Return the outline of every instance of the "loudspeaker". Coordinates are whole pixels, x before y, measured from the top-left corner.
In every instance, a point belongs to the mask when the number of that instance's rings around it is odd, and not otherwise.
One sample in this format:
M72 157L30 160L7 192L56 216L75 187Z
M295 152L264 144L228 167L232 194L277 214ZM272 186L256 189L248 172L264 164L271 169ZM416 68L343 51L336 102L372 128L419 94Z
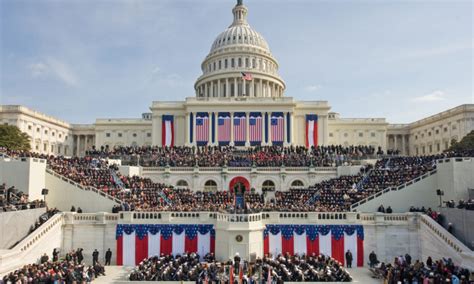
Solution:
M444 195L444 191L440 190L442 189L437 189L436 193L437 193L438 196L443 196Z
M47 195L49 191L48 189L44 188L43 188L41 192L42 195Z

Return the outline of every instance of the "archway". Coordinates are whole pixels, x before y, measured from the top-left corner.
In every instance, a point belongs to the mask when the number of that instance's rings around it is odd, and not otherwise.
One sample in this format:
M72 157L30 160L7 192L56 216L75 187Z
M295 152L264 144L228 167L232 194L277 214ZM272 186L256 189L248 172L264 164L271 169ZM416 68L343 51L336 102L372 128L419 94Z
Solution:
M241 195L245 192L250 190L250 185L249 181L245 178L241 176L237 176L239 177L235 177L230 181L229 186L229 191L232 193L239 193L239 195ZM241 189L240 192L236 192L237 189Z

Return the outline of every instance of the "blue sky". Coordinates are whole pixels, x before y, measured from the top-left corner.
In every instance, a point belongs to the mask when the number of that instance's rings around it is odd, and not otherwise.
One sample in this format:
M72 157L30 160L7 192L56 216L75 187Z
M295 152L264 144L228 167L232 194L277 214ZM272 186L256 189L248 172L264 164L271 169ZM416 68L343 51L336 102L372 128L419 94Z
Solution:
M20 104L74 123L92 123L97 118L120 117L139 117L143 111L148 113L152 100L180 100L194 95L193 83L201 73L200 64L208 52L215 37L231 23L234 0L146 0L142 1L82 0L61 1L57 0L0 0L1 42L0 104ZM343 117L385 117L391 123L407 123L464 103L473 103L473 1L325 1L299 0L293 1L243 0L249 10L248 22L266 38L274 55L280 63L280 74L287 84L285 95L302 100L327 100L335 111Z

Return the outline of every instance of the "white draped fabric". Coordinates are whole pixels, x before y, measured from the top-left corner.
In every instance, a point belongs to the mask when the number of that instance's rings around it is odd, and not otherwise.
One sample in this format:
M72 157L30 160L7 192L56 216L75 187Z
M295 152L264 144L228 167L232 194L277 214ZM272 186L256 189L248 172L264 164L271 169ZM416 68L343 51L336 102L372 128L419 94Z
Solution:
M297 254L301 255L302 254L306 254L307 252L306 231L303 234L299 235L295 233L294 236L294 253Z
M314 146L314 120L311 120L307 122L308 124L308 145L309 147Z
M271 233L269 233L269 251L272 255L273 258L277 256L278 254L282 252L282 239L281 232L277 233L279 234L274 235Z
M210 237L211 233L209 231L208 233L203 235L198 232L198 236L197 234L198 240L198 248L197 246L198 253L201 259L209 252L210 252Z
M135 266L135 232L133 232L129 235L125 234L123 234L123 247L127 249L123 249L123 265L126 266Z
M161 235L162 234L158 233L154 235L150 233L149 235L148 233L148 257L155 256L159 256L160 254L160 247Z
M172 245L172 253L173 255L182 254L185 252L185 232L184 229L182 233L178 235L177 233L173 232Z
M355 232L351 235L349 235L344 232L344 253L346 253L349 249L351 252L353 257L352 266L357 266L357 232Z
M167 120L166 122L165 120L165 146L171 146L172 140L172 132L171 121Z
M319 237L320 254L331 256L332 254L332 248L331 237L331 233L326 234L328 235L324 235L320 234Z

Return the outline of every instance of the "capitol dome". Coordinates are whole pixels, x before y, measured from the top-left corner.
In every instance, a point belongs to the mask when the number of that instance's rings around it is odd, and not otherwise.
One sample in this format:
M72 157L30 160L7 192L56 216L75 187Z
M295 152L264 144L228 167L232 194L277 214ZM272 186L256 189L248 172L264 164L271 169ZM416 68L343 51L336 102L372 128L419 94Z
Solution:
M242 0L238 0L236 5L232 10L233 16L233 22L229 27L217 36L212 45L209 53L206 57L201 66L203 74L198 78L195 84L196 96L207 98L238 97L242 96L247 97L282 97L285 88L285 84L278 74L278 63L271 53L269 46L263 36L253 29L247 22L247 15L248 11L247 7L243 5Z

